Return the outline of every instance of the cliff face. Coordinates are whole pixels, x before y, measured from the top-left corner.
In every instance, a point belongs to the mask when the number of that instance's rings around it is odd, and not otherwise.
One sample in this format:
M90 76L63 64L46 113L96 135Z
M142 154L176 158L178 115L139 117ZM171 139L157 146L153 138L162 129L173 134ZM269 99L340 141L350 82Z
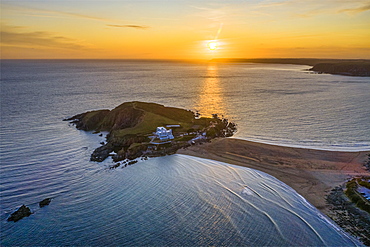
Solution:
M321 63L317 64L309 70L317 72L321 73L325 73L342 75L353 76L370 76L370 62L366 61L362 61L364 62L353 62L331 63Z
M148 153L154 156L158 156L173 153L180 148L190 145L192 139L196 137L196 141L205 141L212 138L232 136L236 129L236 125L230 122L226 119L220 119L216 114L211 118L204 118L196 119L194 113L188 110L165 106L153 103L137 102L126 102L111 110L107 110L91 111L76 115L65 120L76 125L77 129L88 131L108 131L109 133L106 138L107 142L95 150L91 155L91 161L101 162L111 155L114 161L120 161L126 159L134 159ZM158 126L174 125L179 126L172 130L175 137L171 142L160 143L160 147L154 146L151 142L151 138L156 138L152 135ZM147 147L151 147L150 151Z

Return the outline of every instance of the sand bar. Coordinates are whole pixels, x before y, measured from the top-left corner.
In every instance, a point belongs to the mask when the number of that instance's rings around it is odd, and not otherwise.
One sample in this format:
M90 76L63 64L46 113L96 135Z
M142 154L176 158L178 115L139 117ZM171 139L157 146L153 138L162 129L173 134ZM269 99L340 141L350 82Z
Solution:
M342 184L351 177L359 175L365 175L369 176L370 172L366 171L363 165L367 158L367 155L370 151L353 152L331 151L287 147L271 145L230 138L213 139L212 142L201 145L193 146L186 149L180 149L177 153L215 160L246 167L262 171L271 175L290 186L309 201L313 205L326 215L328 213L329 207L326 203L325 197L330 191L334 187Z

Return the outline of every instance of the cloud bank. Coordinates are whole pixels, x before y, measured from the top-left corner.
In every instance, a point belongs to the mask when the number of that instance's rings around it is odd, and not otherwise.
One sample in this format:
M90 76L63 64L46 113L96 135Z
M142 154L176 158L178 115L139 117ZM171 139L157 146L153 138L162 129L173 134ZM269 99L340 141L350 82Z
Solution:
M77 40L57 35L53 33L41 31L25 32L20 31L23 27L17 27L2 25L0 34L1 36L1 44L10 46L33 47L46 47L51 48L74 49L78 50L83 49L89 48L81 42Z
M370 4L366 4L368 5L364 5L360 7L354 8L343 9L338 12L347 12L352 14L356 14L366 11L370 10Z

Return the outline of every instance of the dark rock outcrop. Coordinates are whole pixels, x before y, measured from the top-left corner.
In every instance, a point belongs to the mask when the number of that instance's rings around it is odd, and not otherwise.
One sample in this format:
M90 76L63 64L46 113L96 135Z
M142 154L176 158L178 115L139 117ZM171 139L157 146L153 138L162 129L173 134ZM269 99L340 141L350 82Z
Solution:
M117 163L109 167L109 169L115 169L121 166L121 163Z
M51 198L47 198L39 202L39 207L41 208L45 206L49 205L52 199Z
M131 134L128 134L121 137L113 136L115 135L110 135L107 139L107 144L104 145L95 149L91 156L90 160L100 162L104 161L108 157L109 157L111 152L116 152L116 154L112 156L113 160L116 162L123 160L127 158L130 159L134 159L141 156L142 152L148 147L144 145L139 145L135 148L130 148L132 144L136 143L140 143L144 142L149 141L148 137L135 135Z
M324 73L341 75L354 76L370 76L370 62L366 61L362 62L349 62L327 63L320 63L313 66L310 70L313 71L320 73Z
M32 214L30 208L24 205L22 205L17 211L13 212L7 220L7 221L11 221L16 222L25 217L27 217L31 215Z
M112 146L107 144L105 145L104 145L95 149L91 155L91 156L90 160L93 161L101 162L105 160L113 150Z
M126 150L127 149L123 148L122 149L118 151L115 155L112 156L113 161L116 162L126 159Z

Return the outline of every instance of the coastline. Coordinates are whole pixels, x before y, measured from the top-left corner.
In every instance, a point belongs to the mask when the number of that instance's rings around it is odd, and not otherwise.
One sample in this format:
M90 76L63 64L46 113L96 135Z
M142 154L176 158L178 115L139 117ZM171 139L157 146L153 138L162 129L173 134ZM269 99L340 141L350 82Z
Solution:
M336 75L351 76L357 76L370 77L370 60L366 59L325 59L303 58L257 58L253 59L239 58L220 58L210 60L214 62L235 63L263 63L288 64L305 65L314 66L307 71L312 71L320 74L323 73Z
M290 186L295 190L319 210L327 216L330 212L330 205L327 204L326 197L332 189L339 185L343 184L350 178L354 176L365 175L370 176L370 172L365 170L364 163L367 158L368 151L349 152L341 151L332 151L280 146L254 142L239 139L229 138L213 139L210 143L205 143L201 145L192 146L186 149L179 149L177 153L215 160L259 170L271 175Z
M370 143L364 143L359 145L357 144L355 145L351 144L335 145L331 145L320 143L317 145L310 144L306 143L299 144L296 142L288 142L285 140L281 140L277 141L273 140L268 140L249 138L245 138L241 136L236 135L232 135L234 136L228 138L234 139L243 140L255 143L267 144L268 145L285 147L292 148L296 148L307 149L327 151L340 152L369 152L370 154Z

